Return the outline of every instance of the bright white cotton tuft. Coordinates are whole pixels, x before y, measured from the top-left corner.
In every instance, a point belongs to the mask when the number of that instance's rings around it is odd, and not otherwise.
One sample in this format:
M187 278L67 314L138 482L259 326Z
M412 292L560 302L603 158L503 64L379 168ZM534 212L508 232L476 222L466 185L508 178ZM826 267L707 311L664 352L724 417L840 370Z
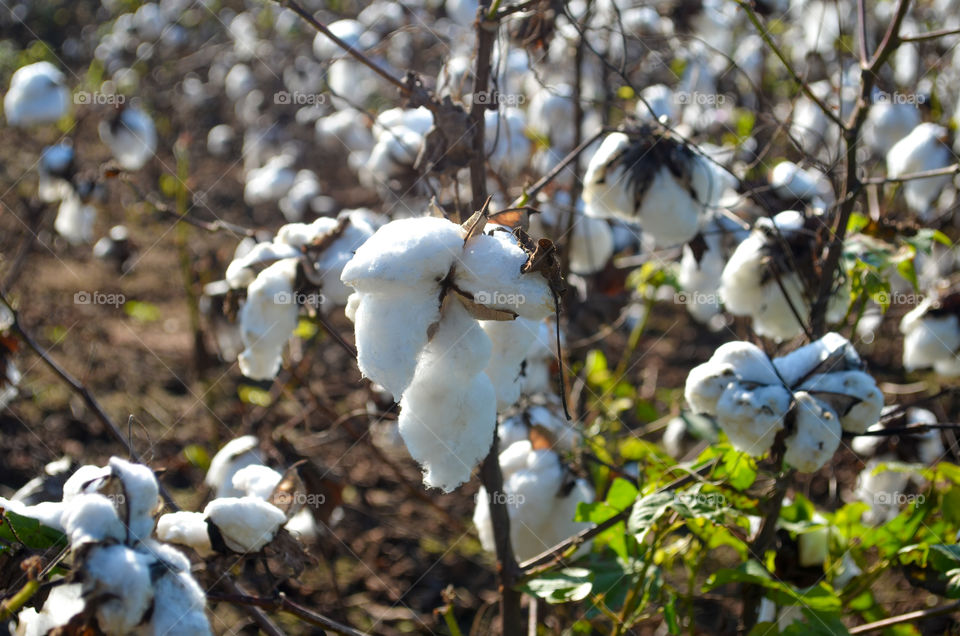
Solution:
M4 110L8 125L22 127L55 123L69 112L70 95L66 85L66 79L63 73L49 62L43 61L18 68L12 75L9 88L4 98Z
M298 261L294 259L284 259L264 269L248 287L246 300L239 314L241 335L245 348L238 357L240 368L244 376L257 380L269 380L276 376L282 361L282 350L297 325L298 306L293 297Z
M785 439L784 462L802 472L814 472L824 465L834 454L840 443L842 431L838 416L830 407L805 392L801 391L794 394L796 404L795 409L794 432Z
M163 541L188 546L194 549L202 558L213 554L206 518L203 513L186 511L179 511L172 513L164 514L158 519L156 529L156 537Z
M257 552L273 539L277 531L286 521L284 513L274 506L258 498L248 496L236 498L219 498L210 502L204 510L204 514L219 530L227 547L236 552Z
M122 545L95 546L85 560L83 569L84 575L83 585L85 598L89 601L96 600L96 615L101 630L108 634L127 634L133 632L141 622L153 599L150 567L153 562L151 556Z
M218 497L231 497L241 495L240 491L233 487L232 480L235 473L246 466L262 463L258 450L258 442L256 437L251 434L233 439L223 446L213 457L205 477L205 483L212 488Z

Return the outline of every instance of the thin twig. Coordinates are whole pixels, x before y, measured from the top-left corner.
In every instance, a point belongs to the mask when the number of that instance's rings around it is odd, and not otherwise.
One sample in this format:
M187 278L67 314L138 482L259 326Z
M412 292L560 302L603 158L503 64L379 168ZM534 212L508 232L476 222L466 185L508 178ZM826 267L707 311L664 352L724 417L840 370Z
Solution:
M915 35L904 35L899 37L900 42L918 42L955 35L960 35L960 28L946 28Z
M606 129L601 129L594 134L575 148L545 175L524 191L524 193L513 202L510 207L519 207L526 204L530 201L535 198L538 193L551 182L571 163L576 160L581 153L598 139L602 136L610 131Z
M939 607L915 611L850 628L849 634L861 634L879 630L896 625L906 623L913 623L920 620L954 612L960 609L960 600L955 602Z
M947 167L906 174L895 177L880 177L865 179L861 182L866 185L878 185L892 183L898 183L932 177L953 175L960 172L960 164L955 164Z
M211 592L207 594L208 600L226 602L249 607L266 609L273 612L280 611L291 614L307 623L341 634L349 636L364 636L362 632L311 610L296 603L281 593L277 598L268 598L253 596L239 592L233 592L229 594L219 594Z

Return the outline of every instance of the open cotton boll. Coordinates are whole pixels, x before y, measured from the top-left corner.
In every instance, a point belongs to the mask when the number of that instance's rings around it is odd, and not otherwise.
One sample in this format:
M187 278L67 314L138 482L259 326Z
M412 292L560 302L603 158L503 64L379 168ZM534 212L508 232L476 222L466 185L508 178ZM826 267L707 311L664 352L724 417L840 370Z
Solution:
M353 48L366 49L377 44L378 37L374 31L368 31L367 27L359 21L351 19L342 19L331 22L327 28L335 35ZM313 52L317 59L324 62L343 56L344 52L339 46L322 33L317 33L313 43Z
M496 394L490 379L482 372L489 362L491 347L490 339L457 300L447 304L437 332L423 351L412 382L403 393L398 424L400 433L411 455L424 469L424 484L449 492L469 479L473 468L486 454L491 445L496 424Z
M202 558L213 554L206 518L203 513L186 511L179 511L160 516L157 522L156 531L156 537L162 541L192 547Z
M569 266L571 272L583 275L591 274L602 270L613 255L614 251L614 236L609 224L606 220L578 214L573 226L569 242Z
M61 519L63 529L70 541L71 547L76 548L87 543L99 543L109 539L123 542L127 536L127 531L117 515L116 509L111 501L103 495L95 494L82 494L72 497Z
M315 541L319 537L321 530L317 525L315 518L309 508L303 508L291 517L284 527L287 532L305 542Z
M720 312L719 288L721 283L721 276L725 265L725 261L717 234L711 234L706 239L708 247L700 256L699 262L694 251L688 243L683 246L677 281L684 293L684 303L689 313L699 322L707 322Z
M645 121L659 121L662 117L666 117L668 121L676 120L676 100L671 89L662 83L648 86L641 90L635 109L636 116Z
M27 505L20 501L16 500L10 500L0 496L0 508L38 521L44 526L63 531L61 523L63 515L66 507L64 503L51 501L41 502L31 505Z
M247 287L256 279L254 268L259 265L266 265L278 260L298 258L301 253L298 247L281 242L263 242L255 244L253 248L241 256L237 257L229 264L225 273L225 277L231 288L236 289Z
M98 130L101 141L110 148L111 153L123 169L133 171L141 169L156 153L157 145L157 134L153 121L147 113L135 106L123 106L117 115L109 120L100 122Z
M10 86L4 98L4 111L8 125L22 127L55 123L69 112L70 97L64 74L49 62L43 61L18 68L11 77Z
M294 259L286 259L277 262L262 271L248 288L246 300L239 314L241 337L245 347L238 357L240 368L244 376L257 380L269 380L275 377L281 365L283 348L297 325L298 307L293 298L293 287L299 262Z
M119 478L122 482L126 509L129 521L128 529L130 534L130 539L134 541L141 541L148 538L153 533L154 522L152 514L157 505L159 496L159 490L153 471L147 466L140 464L134 464L117 457L111 457L109 463L113 475Z
M60 143L46 147L42 152L38 172L39 177L38 188L38 196L42 201L50 203L60 201L69 196L73 189L70 179L73 175L75 154L72 146L65 143Z
M885 156L896 143L905 137L921 123L921 116L917 107L912 104L898 103L888 100L876 101L871 105L862 129L862 137L865 143L878 155Z
M324 307L341 306L346 304L353 290L341 281L341 275L344 267L353 258L355 251L376 232L374 226L360 214L352 213L341 213L337 220L329 219L325 226L330 226L325 232L334 231L342 219L347 218L348 222L339 237L326 247L313 262L313 268L320 276L319 285L324 295ZM312 225L319 225L319 219Z
M909 134L898 141L887 153L887 172L889 177L898 177L908 174L946 167L955 162L950 150L944 143L948 135L947 129L934 123L922 123L915 127ZM937 211L932 207L943 188L953 180L953 174L944 175L906 181L901 184L907 205L923 219L933 218Z
M558 146L562 148L572 148L574 144L574 113L573 88L568 84L560 84L552 87L543 86L532 96L528 109L530 129L539 137L549 140L551 146Z
M814 472L824 465L832 457L839 445L842 434L839 418L835 411L806 392L800 391L793 395L796 402L795 413L794 430L785 440L784 462L802 472Z
M369 154L375 143L374 137L371 131L365 114L352 109L343 109L317 119L315 125L315 137L322 150L331 153L354 153Z
M390 130L380 135L371 151L364 167L360 172L361 183L367 187L383 189L390 186L391 180L398 179L412 173L416 159L423 141L423 135L404 127L397 127Z
M798 202L809 203L819 207L824 206L833 199L830 182L824 175L813 170L804 170L794 163L789 161L782 161L773 168L770 174L769 181L775 193L792 205Z
M789 386L794 386L802 379L815 373L829 373L846 370L857 369L862 366L859 356L846 338L835 332L831 332L813 342L798 348L784 356L775 359L773 363L779 374ZM838 361L829 367L823 364L831 357L841 355Z
M294 162L292 157L285 155L271 157L264 166L250 170L247 174L244 191L244 201L249 205L255 205L279 201L292 187L296 180L296 173L292 168Z
M18 623L16 636L44 636L56 628L66 626L73 617L85 609L85 602L82 596L82 585L78 583L72 583L52 587L40 612L33 608L28 608L20 612L17 617Z
M878 389L873 378L864 372L855 370L833 372L814 375L803 382L798 388L815 395L818 400L828 405L840 415L840 422L844 431L855 433L862 433L879 420L884 400L882 392Z
M55 230L71 244L82 244L91 243L93 236L93 229L96 218L96 209L92 205L84 204L79 196L71 189L62 200L58 209L58 213L54 223Z
M762 349L750 342L736 341L725 343L717 348L710 360L711 363L724 364L730 364L735 368L738 378L744 382L763 384L781 384L775 365Z
M537 334L540 325L535 321L523 318L518 318L512 321L480 321L480 325L492 343L492 353L485 371L496 391L498 410L506 409L515 404L521 395L520 377L522 364Z
M517 245L512 234L505 232L495 232L491 235L483 234L473 237L464 248L462 257L456 271L456 283L461 290L472 294L475 302L489 307L513 312L524 318L540 320L554 312L555 304L553 294L545 277L535 271L525 275L521 271L528 258L527 254Z
M954 373L952 362L957 358L957 352L960 348L960 322L955 314L938 311L939 306L938 299L933 296L928 296L916 307L905 315L901 321L899 329L904 334L903 347L903 366L908 371L939 366L938 371L946 371L945 375L960 375L960 368Z
M688 374L685 386L685 399L695 413L716 414L718 401L730 385L737 382L737 376L733 365L726 363L715 363L711 360L692 369Z
M464 233L460 226L445 219L432 217L395 220L378 229L373 236L357 249L354 256L343 270L342 281L362 292L377 291L391 291L397 282L409 285L428 282L435 285L439 293L439 283L448 273L450 268L463 250Z
M616 132L606 136L589 161L585 175L582 197L586 205L585 212L588 216L603 218L614 217L628 219L633 218L635 207L635 199L629 187L628 166L616 163L616 159L626 152L630 145L630 138L622 133Z
M285 218L291 222L296 222L301 220L310 206L311 201L322 194L321 186L315 174L308 170L300 170L296 175L293 185L279 201L279 207Z
M249 465L262 464L261 456L258 450L258 439L251 434L233 439L223 446L213 457L204 480L207 485L213 488L218 497L232 497L240 495L240 491L233 487L232 480L237 471Z
M762 386L751 390L736 383L724 391L717 403L716 415L717 423L727 435L732 445L739 450L757 457L769 450L778 432L784 428L784 417L791 403L791 394L781 386Z
M93 465L85 465L80 467L64 482L62 502L69 503L76 497L82 494L95 494L105 479L109 477L112 470L108 467L101 467Z
M107 634L128 634L134 632L153 602L153 586L151 580L151 566L154 561L151 556L122 545L94 546L83 563L83 581L84 597L89 601L95 601L97 619L100 629Z
M233 475L232 482L233 488L248 496L256 497L267 501L277 485L282 479L283 475L277 471L264 465L253 464L242 468Z
M206 506L203 513L219 530L227 547L231 550L242 553L257 552L273 539L278 529L287 522L286 517L281 510L257 497L246 496L237 498L219 498L212 501Z

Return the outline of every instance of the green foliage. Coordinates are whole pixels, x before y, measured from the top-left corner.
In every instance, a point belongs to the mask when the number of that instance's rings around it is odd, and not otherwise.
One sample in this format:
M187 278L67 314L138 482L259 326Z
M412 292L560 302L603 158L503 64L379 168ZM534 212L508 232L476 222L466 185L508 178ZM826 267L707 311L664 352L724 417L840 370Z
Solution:
M13 545L21 545L32 550L39 550L58 549L66 546L66 537L61 531L43 525L38 521L32 518L20 515L14 512L0 508L0 554Z

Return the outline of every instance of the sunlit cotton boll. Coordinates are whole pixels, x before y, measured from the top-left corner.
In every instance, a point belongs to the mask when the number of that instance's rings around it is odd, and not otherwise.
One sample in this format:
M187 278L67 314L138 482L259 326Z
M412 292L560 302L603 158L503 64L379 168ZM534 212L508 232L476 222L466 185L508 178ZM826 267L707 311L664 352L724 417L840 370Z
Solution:
M583 215L578 215L571 232L568 246L570 271L582 275L592 274L603 269L614 254L614 239L613 232L608 221Z
M279 201L293 186L296 180L296 173L292 168L294 162L293 158L287 155L277 155L268 160L264 166L248 171L244 191L244 200L249 205L255 205Z
M208 531L208 526L206 518L202 512L178 511L160 516L157 522L156 531L157 538L166 542L191 547L203 558L214 554Z
M933 296L928 296L919 305L904 316L900 324L900 331L904 334L903 345L903 364L907 372L931 367L939 374L951 377L960 375L960 360L956 354L960 349L960 322L955 314L940 309L938 299Z
M232 497L240 495L240 491L232 486L233 475L246 466L263 463L258 448L258 442L256 437L252 435L246 435L233 439L226 444L213 456L205 478L205 483L212 488L218 497Z
M717 403L716 416L718 424L727 435L735 448L758 457L771 447L777 434L784 426L784 418L790 405L791 397L789 392L781 386L770 385L753 388L738 386L731 387L724 391Z
M895 144L905 137L921 123L920 111L912 104L903 104L885 100L875 102L870 108L863 126L863 140L874 153L884 157Z
M279 529L286 521L286 517L280 509L256 497L247 496L236 498L219 498L212 501L206 506L203 514L215 525L222 535L226 547L233 551L241 553L257 552L273 539Z
M66 197L60 203L54 225L55 230L70 243L76 245L92 242L94 225L96 218L96 210L93 205L85 204L73 190L69 190Z
M4 98L4 112L9 125L23 127L55 123L69 112L70 95L64 74L49 62L42 61L18 68L12 75L9 88Z
M321 186L315 174L308 170L302 170L297 173L293 184L289 191L279 200L279 208L289 222L299 222L310 207L311 201L322 194Z
M514 176L519 174L527 165L532 144L525 134L526 119L522 111L516 108L507 108L501 112L489 110L485 112L485 147L489 157L490 165L499 173L505 176Z
M130 634L141 623L153 600L153 588L151 580L151 570L154 560L151 556L123 545L94 546L84 562L83 573L84 597L96 607L96 615L100 629L107 634Z
M887 172L889 177L899 177L910 174L947 167L956 160L944 142L947 138L947 131L944 127L931 123L924 123L917 126L905 137L899 140L887 153ZM901 185L907 205L923 219L927 221L936 215L934 204L943 188L952 181L953 175L948 174L939 176L908 180Z
M490 339L493 345L491 359L485 371L496 389L498 411L514 405L521 395L521 365L537 336L539 325L537 321L521 318L510 321L480 321L481 327Z
M40 612L33 608L24 609L17 616L18 625L15 634L19 636L44 636L56 628L66 626L74 616L83 611L85 607L85 602L82 596L83 589L81 584L73 583L52 587Z
M523 440L511 445L501 452L500 461L504 476L504 490L510 522L511 541L517 560L530 559L576 533L588 524L573 522L578 504L593 502L593 491L587 480L575 478L567 472L556 453L550 450L535 450L529 441ZM477 495L473 520L478 530L483 547L490 552L494 551L494 536L489 514L489 496L482 486Z
M283 348L297 325L298 307L293 295L298 263L296 259L284 259L273 264L261 272L247 290L247 297L239 315L241 335L245 348L238 357L240 368L244 376L257 380L267 380L275 377L281 365Z
M108 120L99 123L99 137L110 149L113 156L123 169L133 171L141 169L156 153L157 145L157 134L153 121L147 113L135 106L123 106L116 115Z

